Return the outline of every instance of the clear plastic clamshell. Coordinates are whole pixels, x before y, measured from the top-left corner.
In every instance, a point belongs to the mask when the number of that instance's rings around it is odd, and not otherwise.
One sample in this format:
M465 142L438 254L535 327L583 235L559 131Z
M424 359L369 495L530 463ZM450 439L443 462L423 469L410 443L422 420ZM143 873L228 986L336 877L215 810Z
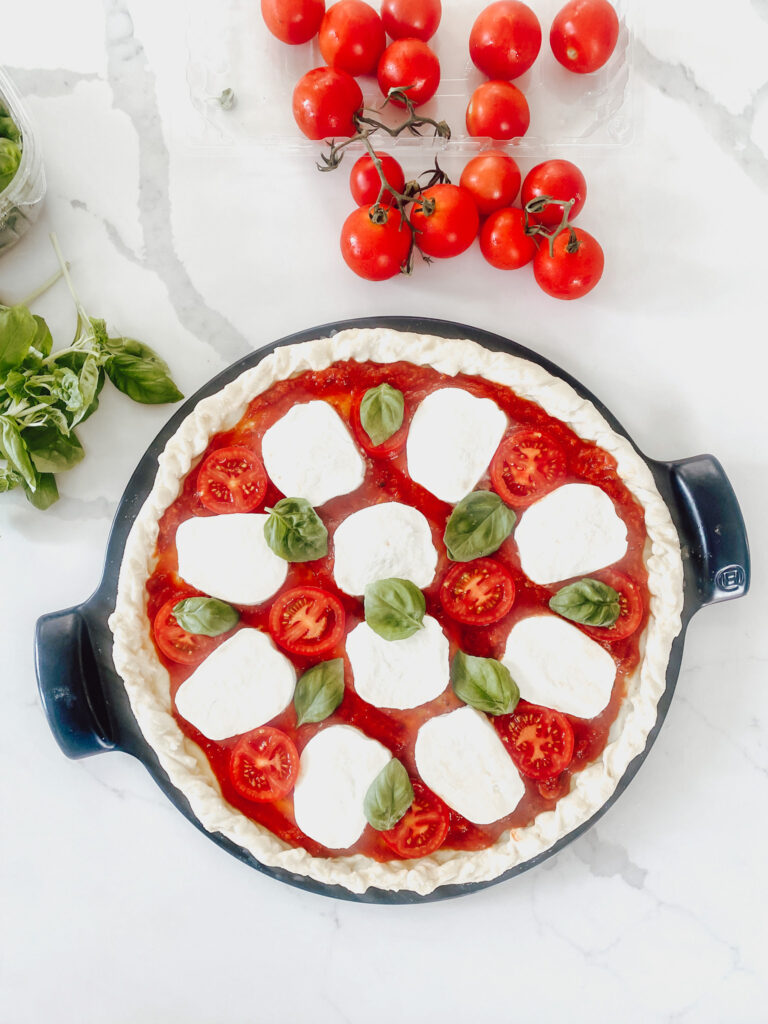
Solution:
M21 133L22 152L20 165L11 181L0 193L0 257L23 236L37 219L41 211L46 188L45 178L40 147L18 93L6 72L0 67L0 103L7 111Z

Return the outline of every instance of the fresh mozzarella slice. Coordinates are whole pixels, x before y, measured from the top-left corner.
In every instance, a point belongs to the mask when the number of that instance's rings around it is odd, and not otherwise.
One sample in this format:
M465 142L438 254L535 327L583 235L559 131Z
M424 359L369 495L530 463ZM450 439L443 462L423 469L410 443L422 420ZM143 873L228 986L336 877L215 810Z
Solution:
M337 585L345 592L352 595L362 595L368 583L383 579L396 578L407 579L420 588L427 587L434 577L437 561L437 552L433 544L429 523L422 513L412 507L396 502L386 502L364 508L351 514L337 528L334 535L334 575Z
M366 622L361 622L347 636L346 649L353 670L355 690L362 699L380 708L408 709L416 707L434 699L444 691L449 681L449 644L438 621L425 615L422 629L402 640L388 641L379 636Z
M468 706L428 720L419 730L415 746L415 758L420 777L447 805L475 824L488 824L510 814L517 806L525 791L525 786L502 742L484 714Z
M176 535L179 575L190 585L214 597L239 605L251 605L260 603L273 595L287 578L288 563L276 555L268 546L263 532L268 515L235 513L208 517L194 517L184 521L178 528Z
M319 506L336 496L346 494L358 488L363 481L365 464L352 438L340 417L329 404L323 401L311 401L294 407L265 432L262 442L262 456L269 477L286 496L303 498L314 506Z
M256 629L243 628L214 650L182 684L176 694L175 701L178 713L209 739L220 740L250 731L268 722L285 709L293 698L296 676L292 663L276 649L268 635Z
M627 528L615 511L612 500L604 491L592 484L565 484L540 499L523 513L515 533L523 570L533 582L545 585L594 571L616 562L627 551Z
M297 825L306 835L330 849L344 849L356 843L365 828L364 799L370 785L391 759L391 752L379 742L369 738L356 728L346 725L332 725L316 734L306 745L301 755L299 775L294 790L294 814Z
M410 477L442 500L454 504L473 489L487 468L500 442L507 425L506 416L492 400L477 397L459 388L445 388L427 395L417 409L410 426L407 443L407 461Z
M610 699L616 674L616 664L608 652L575 626L554 615L542 614L526 618L518 622L510 632L502 662L510 672L525 700L581 718L593 718L605 708Z

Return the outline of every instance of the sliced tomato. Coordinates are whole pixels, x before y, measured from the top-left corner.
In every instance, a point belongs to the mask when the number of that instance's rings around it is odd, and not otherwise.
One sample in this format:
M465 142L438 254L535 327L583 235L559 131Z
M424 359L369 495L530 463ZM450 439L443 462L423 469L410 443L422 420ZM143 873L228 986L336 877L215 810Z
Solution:
M589 635L599 640L617 641L625 639L637 630L643 618L643 600L638 586L627 576L617 570L607 569L593 575L598 579L618 592L620 601L620 614L613 626L602 627L585 625L581 626Z
M511 608L514 600L515 588L512 577L501 564L489 558L478 558L469 562L455 564L446 575L440 589L441 604L448 615L460 622L471 625L486 625L499 621Z
M554 710L521 701L511 715L494 717L493 722L520 772L532 779L541 780L561 773L572 761L574 746L574 734L570 723L564 715Z
M591 446L582 449L576 456L573 462L573 469L576 474L592 482L598 483L608 478L615 478L617 469L617 463L615 458L603 449L596 446Z
M491 462L490 473L493 487L505 502L514 506L526 507L555 487L566 471L566 457L560 445L549 435L537 429L523 428L503 439Z
M537 788L541 796L548 800L555 801L566 795L570 789L570 776L562 773L543 779L538 783Z
M351 413L351 423L355 437L360 445L369 456L380 458L393 458L402 451L407 439L408 427L406 421L389 439L378 445L374 445L370 437L362 426L360 415L360 407L364 396L366 392L362 392L353 402Z
M203 462L198 473L197 487L201 502L209 510L218 513L247 513L257 507L264 497L267 489L267 476L260 458L249 448L243 445L233 445L213 451Z
M449 827L449 812L445 806L424 784L417 780L412 780L414 792L414 800L407 812L394 828L379 833L384 840L400 857L408 859L426 856L436 851L444 843Z
M345 613L342 604L333 594L314 586L302 586L285 591L275 601L269 613L269 629L275 641L286 650L297 655L319 656L327 653L336 646L344 633Z
M261 803L275 801L285 796L294 786L299 771L299 754L291 738L276 728L264 726L242 736L233 749L230 762L230 775L233 785L240 795L249 800Z
M163 604L154 619L153 632L156 645L167 658L179 664L189 665L199 663L221 643L221 638L189 633L181 627L173 615L173 609L178 602L192 595L188 593L179 593Z

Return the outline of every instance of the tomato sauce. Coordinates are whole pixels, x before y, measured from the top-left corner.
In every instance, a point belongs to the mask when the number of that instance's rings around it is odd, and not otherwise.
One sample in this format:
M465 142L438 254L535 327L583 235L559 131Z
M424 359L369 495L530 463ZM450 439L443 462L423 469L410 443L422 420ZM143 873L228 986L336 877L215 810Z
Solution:
M617 663L617 676L610 703L596 719L583 720L568 716L575 733L574 759L557 786L559 794L568 792L571 778L602 753L626 690L627 680L640 661L639 640L648 616L647 574L643 559L646 536L643 510L620 479L611 456L579 438L567 426L503 386L470 375L450 376L405 362L383 365L346 361L275 384L251 402L245 415L233 429L214 436L205 454L231 444L247 444L260 454L262 434L295 404L320 398L332 405L352 430L353 409L367 389L385 381L404 392L406 426L425 395L441 387L459 386L477 396L493 399L509 418L508 434L521 426L544 429L566 453L567 470L562 482L591 482L607 492L628 529L628 550L616 567L635 582L643 599L643 619L637 631L622 641L600 641ZM472 655L501 658L511 626L524 617L547 608L549 599L567 580L548 587L535 585L522 572L513 533L491 557L504 564L514 579L516 596L509 614L491 626L465 626L446 615L439 600L440 584L450 566L441 537L452 506L436 498L408 477L405 451L386 459L364 455L366 466L365 482L354 492L331 500L318 509L331 537L337 525L353 512L376 502L395 500L417 507L429 521L439 558L434 582L425 590L427 613L438 620L449 638L452 656L458 648ZM424 721L463 705L448 683L443 695L423 706L405 711L377 709L356 696L350 665L345 657L346 692L340 707L324 722L297 727L293 704L269 723L291 735L300 753L317 731L335 723L350 723L388 747L416 777L414 747L417 730ZM251 802L239 795L229 778L229 764L236 737L219 742L206 739L173 709L180 730L203 749L220 784L223 797L247 817L263 825L285 841L320 856L333 853L303 834L294 822L292 794L270 805ZM161 518L156 555L156 567L147 584L150 621L168 598L186 596L192 591L178 576L174 532L188 517L212 514L198 500L196 467L188 473L179 496ZM451 810L445 848L475 850L490 846L505 830L528 826L540 812L554 808L554 800L541 795L536 781L524 778L526 793L513 813L489 825L477 826ZM347 633L363 619L363 602L340 591L333 580L333 545L324 559L290 566L283 590L310 583L336 594L345 608ZM369 826L352 850L382 861L399 858ZM241 625L266 630L272 598L260 606L239 608ZM172 697L196 666L172 663L158 650L158 656L170 674ZM264 501L255 511L271 506L283 496L270 481ZM300 677L313 660L288 654ZM321 660L344 656L344 640ZM476 487L492 489L487 473Z

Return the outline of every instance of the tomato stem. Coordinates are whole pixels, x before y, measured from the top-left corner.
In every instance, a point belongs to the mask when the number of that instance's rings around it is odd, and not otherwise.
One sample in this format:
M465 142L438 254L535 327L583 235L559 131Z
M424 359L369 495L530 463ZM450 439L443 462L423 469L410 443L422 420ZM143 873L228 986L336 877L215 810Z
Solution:
M569 242L566 247L566 252L576 252L579 247L578 239L571 226L569 218L571 210L576 200L573 198L566 201L543 195L530 200L524 207L524 229L526 234L534 236L539 235L547 238L550 256L554 256L554 240L562 231L568 228L570 232ZM561 206L563 211L560 223L549 232L544 225L529 222L529 214L538 214L549 205Z

